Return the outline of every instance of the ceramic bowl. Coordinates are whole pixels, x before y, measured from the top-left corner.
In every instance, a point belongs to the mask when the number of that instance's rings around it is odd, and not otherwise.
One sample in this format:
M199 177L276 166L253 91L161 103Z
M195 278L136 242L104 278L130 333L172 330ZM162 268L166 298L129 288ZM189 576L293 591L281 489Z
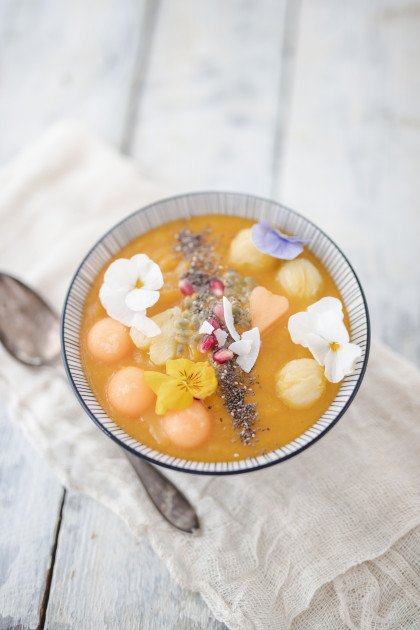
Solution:
M75 273L66 298L62 319L62 349L68 377L76 395L86 412L104 433L120 445L135 454L159 465L186 472L217 475L247 472L263 468L286 460L298 454L321 438L344 414L354 399L364 375L369 354L370 331L367 305L360 283L348 260L331 239L313 223L297 213L273 201L242 194L215 192L203 192L184 195L162 200L143 208L124 219L102 237L88 253ZM257 221L262 218L266 218L282 230L309 240L308 247L325 266L339 289L349 317L351 340L362 348L362 355L353 374L345 378L335 399L325 413L304 433L296 439L282 447L262 455L238 461L209 463L180 459L154 450L132 438L113 422L98 403L87 382L81 364L78 339L84 301L94 278L112 256L136 237L168 221L204 214L219 214L236 215Z

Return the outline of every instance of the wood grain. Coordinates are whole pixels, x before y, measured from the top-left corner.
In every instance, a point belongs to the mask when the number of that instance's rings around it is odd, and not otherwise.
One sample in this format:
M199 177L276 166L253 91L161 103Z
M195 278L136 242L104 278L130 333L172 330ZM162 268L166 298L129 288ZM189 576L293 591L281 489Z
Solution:
M301 8L290 119L281 169L278 174L276 195L286 204L318 223L343 249L353 264L366 292L371 315L373 333L408 358L420 365L420 260L417 242L420 231L420 112L418 95L420 91L420 2L408 4L387 0L367 3L361 0L345 5L328 0L304 1Z
M221 630L227 626L216 621L202 601L199 595L180 588L176 585L145 539L136 539L120 519L109 512L101 505L81 495L68 493L65 506L65 518L61 527L45 628L51 630L58 628L76 628L80 630L91 630L95 628L105 628L109 630L136 630L143 628L150 630L159 630L173 628Z
M420 1L408 3L391 0L355 1L346 5L329 0L240 0L207 2L155 0L76 0L66 4L43 0L4 0L0 5L0 165L57 119L69 116L80 120L106 140L132 154L143 173L168 183L175 193L210 188L237 190L276 198L315 221L335 239L353 263L367 293L374 333L407 357L420 363L420 268L417 242L420 231L420 110L417 97L420 92ZM64 505L44 627L53 630L72 628L143 628L221 629L199 596L178 588L145 540L135 539L115 516L85 497L69 494ZM0 547L0 630L38 627L64 490L0 409L3 448L0 457L1 524Z
M32 446L25 440L20 432L10 421L2 405L0 407L0 431L2 438L2 446L0 452L0 630L10 630L17 627L28 628L37 628L48 578L58 519L62 500L63 490L53 474Z
M143 172L169 183L174 192L213 189L225 189L269 195L271 185L273 154L275 148L282 66L286 5L286 0L237 0L227 3L222 0L202 3L191 0L176 2L165 0L161 5L142 97L138 104L137 124L130 150Z
M141 167L153 177L169 181L174 189L183 185L195 187L200 179L202 188L211 188L216 180L224 187L225 171L236 178L238 189L245 188L268 195L271 184L273 157L278 120L278 96L280 84L284 6L271 2L267 3L268 14L259 11L257 3L236 3L242 13L184 3L177 5L165 2L153 16L154 40L149 65L138 69L141 78L134 78L133 85L138 84L136 112L133 106L131 122L127 121L125 143L136 156ZM81 497L73 497L65 504L46 623L46 627L53 627L58 621L82 628L105 623L107 628L127 627L161 628L165 627L202 628L225 627L212 619L200 597L178 588L154 556L145 541L136 541L125 531L122 539L121 523L113 521L102 508ZM204 156L196 132L198 126L201 130L201 139L206 141L205 167L196 176L197 155ZM89 533L92 519L98 521L100 513L103 526L93 544ZM169 135L183 133L191 148L166 141ZM159 142L167 162L149 163ZM209 134L209 120L214 120L221 133ZM249 47L259 56L249 68ZM186 74L185 79L170 76L175 70ZM150 145L145 148L142 137L143 132L150 138ZM110 565L104 570L96 569L96 562ZM233 64L225 69L225 59L231 56ZM176 94L179 99L177 115L173 107ZM193 26L200 34L199 42L192 33ZM175 164L179 169L180 182L174 175ZM191 48L189 37L196 42L197 50ZM132 143L129 134L130 123L133 128ZM216 33L223 20L223 33ZM181 117L185 128L177 128ZM136 566L143 566L142 572L136 572ZM247 160L252 160L252 167L246 167ZM175 89L176 80L184 81ZM182 164L177 158L182 150ZM266 42L260 51L260 41Z
M146 9L146 0L76 0L66 3L43 0L28 2L24 0L4 0L0 5L1 84L0 115L1 127L0 164L11 158L16 152L36 137L55 121L67 117L76 119L117 147L121 145L129 109L133 78L137 65L143 30L143 19Z

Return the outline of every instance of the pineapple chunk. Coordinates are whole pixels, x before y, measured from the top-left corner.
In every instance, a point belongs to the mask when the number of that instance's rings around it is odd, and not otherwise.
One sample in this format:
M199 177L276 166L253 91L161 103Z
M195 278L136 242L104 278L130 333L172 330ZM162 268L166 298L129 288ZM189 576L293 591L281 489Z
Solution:
M299 258L287 262L281 267L277 274L276 279L282 286L289 295L301 298L310 298L315 296L321 288L323 281L320 273L313 263L307 259L303 258Z
M239 266L248 265L260 269L271 269L278 264L278 260L271 256L263 253L256 248L251 239L251 228L240 230L230 244L229 257L229 261L233 264Z
M169 326L169 323L173 324L173 317L179 317L181 313L181 309L178 307L174 307L161 312L150 318L161 328L162 334L166 326ZM130 335L134 343L139 349L146 350L150 348L151 344L161 336L153 337L148 337L136 328L132 327L130 330ZM171 325L171 332L173 328L173 325Z
M136 346L138 348L142 350L146 350L150 348L153 338L145 336L141 331L133 327L130 330L130 335L132 340ZM155 321L155 317L151 318Z
M150 358L153 363L158 366L165 365L166 361L175 358L176 350L176 342L174 334L168 335L163 333L157 336L155 341L151 344L150 348L149 353Z
M176 318L180 317L182 310L178 307L173 307L162 312L152 317L153 321L161 328L161 333L155 337L147 337L137 329L131 328L130 333L132 340L139 349L144 350L149 349L149 354L152 361L157 365L164 365L166 361L175 357L176 345L174 330L174 322Z
M324 391L326 386L326 379L324 375L324 369L313 359L301 359L293 360L286 364L282 369L278 371L275 377L276 382L275 387L277 396L282 399L285 404L292 408L299 409L303 409L311 406L320 398Z

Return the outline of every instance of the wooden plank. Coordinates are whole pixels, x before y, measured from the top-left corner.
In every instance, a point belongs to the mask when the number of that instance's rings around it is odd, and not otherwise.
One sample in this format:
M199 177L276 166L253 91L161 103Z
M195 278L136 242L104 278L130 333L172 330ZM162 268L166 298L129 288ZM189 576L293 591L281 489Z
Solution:
M105 628L109 630L137 630L143 628L154 630L177 627L192 630L222 630L227 627L214 619L198 594L178 588L145 539L136 539L121 520L96 502L81 495L69 492L66 497L65 514L60 532L45 629L64 627L88 630L95 628Z
M377 0L368 3L361 0L346 4L325 0L302 0L295 64L296 71L285 147L277 177L276 196L320 225L344 250L355 267L367 294L374 334L411 360L420 364L420 271L418 243L420 228L420 113L418 97L420 90L420 2L401 3L396 0Z
M63 490L53 474L36 451L23 437L21 433L11 422L3 406L0 404L0 430L2 437L2 446L0 453L0 630L37 628L40 620L40 613L46 588L51 561L51 553L54 546L58 518L62 501Z
M222 4L199 6L195 3L164 3L159 14L150 65L140 70L147 78L146 84L138 89L138 125L133 107L131 123L127 126L126 143L130 146L130 124L134 127L131 149L142 169L154 178L166 180L176 189L189 183L191 188L197 188L197 155L204 156L201 144L205 144L205 163L199 165L202 187L211 187L217 180L220 187L228 186L225 171L238 188L268 194L271 185L272 163L278 112L284 4L265 2L268 16L256 2L228 7ZM193 628L221 628L199 596L179 588L172 580L144 540L136 540L115 517L87 499L71 495L65 505L45 628L52 628L60 622L83 628L99 627L116 628L163 628L175 626ZM170 77L175 71L188 76L181 89L175 88L180 77ZM220 130L220 135L208 132L212 119ZM186 18L189 25L181 29L181 44L177 33L181 24ZM233 55L231 67L224 69L227 55ZM179 133L184 135L184 147L176 141ZM218 27L223 25L223 32L218 34ZM177 157L181 148L182 162ZM196 136L197 127L202 138Z
M2 83L10 95L0 105L0 117L5 123L0 159L4 159L42 130L47 123L71 113L111 142L131 147L143 170L159 179L166 179L174 189L220 187L269 195L279 110L285 3L276 1L220 3L163 3L150 66L143 60L147 53L137 35L146 31L139 18L144 2L137 10L133 3L96 2L88 8L79 1L64 9L48 2L31 6L8 2L7 29L14 37L4 39L2 62L7 67ZM135 540L112 514L85 498L72 496L65 504L45 627L57 627L66 621L73 627L139 627L139 618L145 627L219 628L199 596L177 588L145 541ZM29 51L31 55L31 73L25 73ZM23 105L29 101L34 104L29 112ZM153 21L156 15L149 10L147 20ZM129 98L137 95L138 105Z
M113 144L121 146L132 89L133 76L138 64L138 57L142 50L143 18L146 0L78 0L67 3L39 0L29 3L24 0L6 0L0 4L1 80L0 119L1 138L0 147L0 164L6 161L53 122L66 117L75 118Z
M196 2L192 0L177 2L164 0L161 5L146 78L138 105L137 124L132 134L132 143L129 150L145 173L168 182L174 192L208 189L225 189L250 192L268 196L271 187L273 152L275 148L281 80L286 8L286 0L268 0Z
M0 105L0 122L1 132L0 161L5 160L56 119L69 115L78 118L108 140L118 145L122 143L134 80L144 48L138 34L149 27L142 24L143 2L95 2L86 12L86 3L75 2L65 7L49 2L24 3L15 1L1 4L2 86ZM26 444L19 433L9 423L7 429L13 436L9 450L6 431L3 436L4 448L0 462L2 497L2 535L3 547L1 555L0 630L13 627L36 628L42 621L42 608L47 591L47 581L62 495L62 489L40 459ZM148 550L149 574L163 570L157 558ZM124 566L134 544L132 540L128 547L119 546L120 562ZM83 528L87 518L81 500L76 527ZM92 586L87 582L81 598L89 602ZM207 615L207 608L197 595L195 604ZM61 561L64 549L73 557L73 548L62 544ZM104 509L101 518L105 526L110 515ZM70 603L71 610L79 608L78 598ZM100 547L99 556L107 555L110 549ZM112 579L108 584L109 591L115 591ZM168 590L172 581L167 577ZM68 518L63 512L63 523ZM27 72L29 60L31 71Z
M76 117L113 142L120 144L137 51L138 33L141 27L141 17L144 3L112 1L90 3L88 12L85 3L77 1L66 6L51 2L27 2L13 1L0 4L1 74L0 123L1 134L0 162L4 161L56 119L69 115ZM0 628L22 627L36 628L41 619L63 490L44 463L5 416L2 408L2 452L0 456L1 518L1 549Z

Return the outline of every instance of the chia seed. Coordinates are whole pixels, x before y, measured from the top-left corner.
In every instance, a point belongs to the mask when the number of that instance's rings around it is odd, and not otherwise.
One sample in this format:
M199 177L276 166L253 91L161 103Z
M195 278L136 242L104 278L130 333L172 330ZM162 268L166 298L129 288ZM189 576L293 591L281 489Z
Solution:
M176 243L174 252L182 255L189 264L188 269L179 277L188 281L194 287L195 293L192 297L191 305L188 301L188 309L191 314L198 317L201 322L214 316L213 311L213 306L218 299L210 290L210 281L216 277L222 278L229 299L235 295L235 323L250 329L250 313L246 307L250 290L254 281L250 279L243 279L238 272L231 270L222 275L221 270L226 269L216 258L214 245L208 242L206 238L210 230L205 230L199 233L193 233L186 227L175 235ZM213 363L219 384L217 392L230 416L232 425L241 443L247 446L254 446L258 440L255 432L262 429L255 424L260 422L259 414L256 410L257 403L247 402L246 397L255 396L254 385L261 387L257 378L242 371L232 360L223 364ZM225 324L220 322L221 329L228 333L228 343L233 341ZM222 417L219 422L224 422Z
M186 228L174 236L177 242L174 249L174 253L182 253L185 259L190 262L190 267L189 272L193 272L201 270L214 276L216 273L218 266L215 261L214 249L214 245L210 243L206 240L209 230L205 230L199 233L195 233ZM193 285L195 287L194 281L189 280Z
M244 373L240 375L234 363L228 362L215 368L218 379L220 395L224 405L231 417L231 421L234 429L237 432L239 439L244 445L251 446L257 441L255 437L256 431L260 429L255 427L255 422L259 420L255 403L246 402L250 380L254 378Z
M204 238L202 233L194 233L185 227L182 231L175 235L175 237L177 244L174 249L175 252L182 252L187 259L191 258L193 254L203 246L203 242Z

